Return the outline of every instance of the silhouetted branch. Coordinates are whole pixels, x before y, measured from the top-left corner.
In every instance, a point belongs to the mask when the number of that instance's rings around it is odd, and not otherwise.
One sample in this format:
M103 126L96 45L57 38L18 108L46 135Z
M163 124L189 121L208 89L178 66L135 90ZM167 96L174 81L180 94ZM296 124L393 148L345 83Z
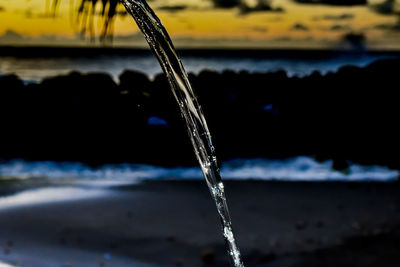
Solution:
M76 12L77 16L75 22L79 27L79 31L81 38L85 38L87 34L90 36L90 40L94 42L96 36L95 32L94 21L95 16L98 15L103 19L103 25L99 36L101 43L112 42L114 22L117 15L125 15L126 11L118 12L118 7L120 3L118 0L80 0L76 10L74 6L73 8ZM52 7L52 11L55 16L56 13L61 0L53 0ZM73 5L73 1L69 4Z

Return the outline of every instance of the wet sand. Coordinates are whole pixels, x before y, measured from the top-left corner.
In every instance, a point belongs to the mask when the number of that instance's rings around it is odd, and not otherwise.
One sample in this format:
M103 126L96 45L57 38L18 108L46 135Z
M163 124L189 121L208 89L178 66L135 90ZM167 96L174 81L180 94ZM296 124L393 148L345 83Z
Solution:
M23 266L209 266L228 266L227 259L216 210L203 181L171 181L145 182L139 185L115 187L102 194L88 198L17 206L0 209L0 261ZM228 181L226 187L234 228L247 266L400 266L400 199L398 183L301 183L242 181Z

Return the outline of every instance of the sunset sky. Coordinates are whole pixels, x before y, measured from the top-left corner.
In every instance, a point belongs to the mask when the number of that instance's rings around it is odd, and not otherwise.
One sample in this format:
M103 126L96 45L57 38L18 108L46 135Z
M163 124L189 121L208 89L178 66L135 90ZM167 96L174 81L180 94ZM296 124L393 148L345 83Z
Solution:
M352 33L364 35L366 48L389 49L400 49L400 1L392 0L336 0L223 0L154 0L149 3L156 11L178 46L185 47L243 47L270 48L274 47L303 48L342 48L348 45L344 38L346 34ZM92 43L79 37L79 27L76 11L80 0L63 0L54 18L51 14L51 0L0 0L0 44L27 45L100 45L99 41ZM143 37L138 33L138 28L130 17L118 16L114 26L114 46L145 46ZM95 21L96 36L100 33L102 26L102 16L97 15Z

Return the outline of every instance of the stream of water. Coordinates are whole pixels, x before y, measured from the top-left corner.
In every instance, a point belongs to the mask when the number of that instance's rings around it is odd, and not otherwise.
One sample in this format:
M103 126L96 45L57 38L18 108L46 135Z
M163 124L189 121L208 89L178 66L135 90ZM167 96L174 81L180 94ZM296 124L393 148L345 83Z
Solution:
M236 267L243 266L239 249L236 243L233 232L222 180L220 174L215 154L215 150L211 140L211 136L203 113L192 88L189 82L187 74L175 50L172 42L166 30L157 16L144 0L120 0L134 19L143 33L150 47L155 54L160 64L163 71L167 77L173 93L177 101L184 119L198 160L212 196L215 201L222 225L223 229L223 235L226 241L231 262L231 265Z

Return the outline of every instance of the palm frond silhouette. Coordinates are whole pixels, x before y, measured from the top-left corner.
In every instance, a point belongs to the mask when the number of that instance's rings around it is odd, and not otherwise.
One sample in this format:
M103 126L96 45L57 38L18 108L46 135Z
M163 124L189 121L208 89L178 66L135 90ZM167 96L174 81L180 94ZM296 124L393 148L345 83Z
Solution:
M91 41L95 41L95 37L96 37L94 21L96 16L100 16L102 20L102 28L99 35L101 43L112 42L113 36L114 25L115 19L117 15L125 16L127 14L125 10L119 10L118 8L120 4L120 0L79 0L78 4L76 5L73 0L70 0L70 7L72 10L71 15L73 22L78 28L79 33L82 39L89 35ZM52 11L54 15L55 15L60 4L61 0L53 0L52 5Z

